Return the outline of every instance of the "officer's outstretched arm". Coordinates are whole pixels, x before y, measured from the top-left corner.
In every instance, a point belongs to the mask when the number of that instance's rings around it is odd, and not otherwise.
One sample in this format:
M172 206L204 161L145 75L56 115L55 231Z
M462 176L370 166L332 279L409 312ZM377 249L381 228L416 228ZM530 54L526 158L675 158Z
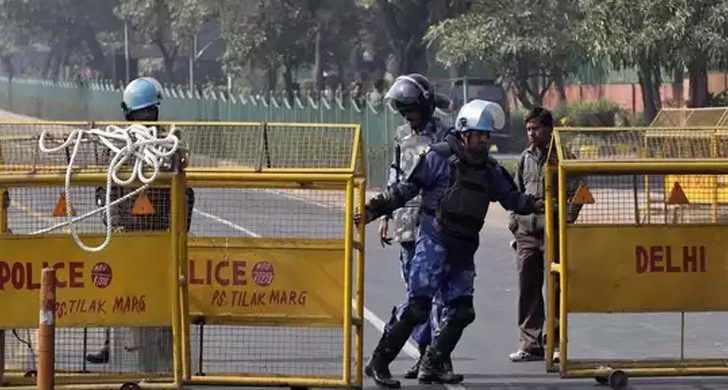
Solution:
M427 159L423 156L418 162L411 173L404 180L389 186L386 190L367 202L364 222L368 223L382 215L386 215L403 206L411 199L418 195L420 191L430 179L430 176L427 164Z
M384 215L386 215L405 205L407 201L413 198L419 193L420 189L416 184L409 182L401 182L391 186L386 190L368 201L366 207L366 213L365 224Z
M534 213L543 213L543 201L532 196L519 191L512 178L508 172L502 166L498 165L492 169L491 182L492 196L491 201L497 201L506 209L521 215L526 215Z

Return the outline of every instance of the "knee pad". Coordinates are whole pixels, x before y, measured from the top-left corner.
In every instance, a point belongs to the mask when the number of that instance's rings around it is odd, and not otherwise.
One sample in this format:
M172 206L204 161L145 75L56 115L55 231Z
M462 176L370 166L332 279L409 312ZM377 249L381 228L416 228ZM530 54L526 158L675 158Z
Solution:
M473 296L463 296L457 298L450 303L453 312L450 317L455 322L462 326L465 326L471 323L475 320L475 313L473 305Z
M411 298L403 312L402 316L402 320L406 321L413 324L420 324L424 323L428 320L429 316L431 302L431 298Z

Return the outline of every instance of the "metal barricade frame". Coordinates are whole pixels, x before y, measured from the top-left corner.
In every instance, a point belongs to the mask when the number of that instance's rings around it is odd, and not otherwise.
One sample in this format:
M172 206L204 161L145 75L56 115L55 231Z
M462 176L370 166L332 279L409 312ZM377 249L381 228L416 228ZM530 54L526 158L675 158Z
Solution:
M363 312L364 230L362 225L355 234L353 218L356 198L360 211L364 206L366 185L363 158L363 147L360 125L261 123L261 164L250 169L225 168L219 169L188 167L185 172L187 182L190 188L209 188L289 190L301 189L344 193L344 240L253 237L242 237L234 240L226 238L226 246L244 251L260 250L342 250L341 269L343 283L336 299L343 301L337 310L343 314L341 318L312 317L299 313L284 315L239 315L207 313L190 313L191 305L183 306L183 375L185 384L264 385L319 387L362 387ZM342 330L342 370L339 377L272 373L245 373L207 374L193 373L190 325L200 321L204 324L225 324L241 326L279 325L298 327L337 328ZM275 166L275 131L291 132L314 131L310 129L345 129L353 134L345 166L310 166L312 155L303 155L301 161ZM214 238L202 237L188 237L188 252L204 246L215 247ZM190 281L195 277L189 273L193 266L181 269L181 278L187 281L181 291L184 300L191 302L200 299L190 299ZM198 363L202 366L202 346ZM352 373L352 357L356 372Z
M177 275L169 270L167 283L171 289L168 293L170 309L169 325L172 329L173 367L169 377L160 376L148 381L148 375L131 372L127 373L79 372L57 372L55 389L117 389L124 384L146 388L181 388L182 384L181 323L181 301L175 298L179 292ZM182 242L177 239L181 218L185 211L180 200L183 195L183 177L181 172L160 175L155 185L169 186L172 192L170 199L171 206L169 230L165 232L147 233L115 233L112 237L112 246L115 239L130 243L137 237L156 242L162 240L170 247L165 251L170 255L169 264L176 269L181 264ZM64 174L45 172L36 174L22 170L0 172L0 186L4 191L13 187L32 187L50 185L62 185L65 179ZM0 237L0 248L5 242L22 241L43 242L64 242L66 247L74 248L79 253L83 253L68 236L50 235L45 234L35 236L7 234L7 213L4 207L0 209L1 228L4 233ZM3 385L16 389L35 389L33 376L5 371ZM73 185L106 185L106 173L81 172L73 176ZM90 325L109 327L116 325L129 326L131 323L119 324L96 318L80 323L60 324L64 327L84 327ZM27 318L18 319L12 318L3 328L27 327L33 323L27 323ZM81 239L98 241L101 237L97 234L82 234ZM29 310L36 312L37 295ZM92 261L89 255L81 262ZM59 301L63 299L62 289L59 293ZM10 326L12 321L23 321L19 323ZM119 245L124 244L117 244L116 252L120 251ZM90 267L82 267L90 272ZM110 264L114 261L106 259Z
M169 179L175 195L172 199L175 220L170 226L178 257L175 267L174 324L174 383L143 383L144 387L178 387L183 384L216 384L362 387L362 363L364 298L364 224L354 233L353 215L355 206L360 210L364 208L366 186L363 142L360 125L219 122L164 122L136 123L180 132L183 142L190 141L185 170ZM190 325L193 319L190 313L190 284L188 246L204 245L204 238L188 238L183 217L186 212L183 201L185 188L196 186L223 188L335 191L344 195L343 238L340 243L318 241L318 245L343 251L341 262L342 276L340 320L317 320L295 315L276 318L264 318L204 315L209 320L232 325L290 324L311 327L336 327L342 331L342 369L340 377L330 377L260 373L254 376L244 372L221 375L193 375L190 339ZM31 164L14 164L12 156L0 156L0 186L23 183L30 178L42 182L63 183L64 162L34 156ZM284 139L289 131L309 131L308 142L316 143L322 140L316 132L339 131L346 129L351 135L348 147L340 150L327 143L310 153L297 154L292 161L275 164L275 146L268 137ZM0 125L20 128L21 135L0 134L0 153L4 142L26 142L25 148L36 146L37 138L30 139L21 131L26 127L60 126L59 134L74 128L96 128L112 125L128 125L132 123L113 121L85 122L9 121ZM94 376L73 374L67 379L59 375L58 388L80 389L85 388L104 388L106 382L121 380L137 380L138 376L114 375ZM101 184L105 176L98 171L102 168L97 158L96 164L88 161L74 172L73 182L88 185ZM278 246L282 243L296 247L306 246L302 240L254 239L254 246ZM326 167L327 160L315 160L326 155L337 157L347 156L346 164ZM236 245L250 247L249 240L239 240ZM203 143L205 151L198 153L198 143ZM0 229L8 225L0 218ZM198 134L185 132L196 128ZM17 383L31 383L26 378ZM249 148L241 152L236 147ZM246 159L247 154L256 157Z
M567 199L568 181L581 175L639 175L728 175L728 163L714 155L703 158L694 156L680 158L656 157L649 152L649 138L659 129L649 128L555 128L552 140L549 162L545 167L547 266L547 371L558 371L562 377L595 377L601 383L610 382L615 388L626 383L626 375L643 376L728 375L728 359L620 360L568 360L568 316L570 312L600 313L668 311L672 312L701 311L709 309L728 310L728 303L707 292L703 303L661 302L653 296L647 301L631 305L610 296L608 303L578 304L574 297L583 292L570 290L576 284L573 278L585 278L584 270L572 275L575 260L569 249L570 234L584 229L621 230L625 234L662 234L669 238L680 234L705 236L706 242L715 244L713 238L728 232L728 225L721 223L714 217L711 221L674 224L665 219L664 223L640 220L637 193L639 186L634 180L634 222L619 221L610 223L575 223L567 221L567 208L571 201ZM580 156L574 155L569 141L579 142L574 133L586 139L603 136L613 140L625 141L625 133L633 144L618 152L612 148L605 152ZM598 275L608 282L635 290L627 271L619 273ZM558 317L560 358L557 364L553 358L557 299L561 309ZM652 139L660 142L670 138L663 134ZM645 179L646 192L649 199L649 181ZM560 283L560 293L557 297L556 280ZM626 260L620 259L619 267L624 268ZM610 242L616 248L625 243ZM558 215L554 214L554 204L558 209ZM571 308L572 303L577 305L577 311ZM665 294L666 300L675 297ZM684 341L684 322L681 332ZM671 229L678 233L666 234ZM662 267L670 267L669 261ZM623 279L612 279L617 275ZM553 241L558 234L558 242Z

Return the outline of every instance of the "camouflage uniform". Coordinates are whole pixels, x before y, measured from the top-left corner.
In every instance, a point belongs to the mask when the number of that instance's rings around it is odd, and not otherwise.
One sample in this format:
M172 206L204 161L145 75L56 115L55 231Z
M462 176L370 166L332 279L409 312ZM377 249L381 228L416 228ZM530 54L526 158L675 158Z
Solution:
M420 133L413 132L409 124L405 124L396 128L395 139L395 149L387 185L391 186L403 180L409 173L413 171L419 159L431 144L441 141L446 131L439 119L433 117ZM408 280L412 261L415 254L415 243L419 222L419 215L422 202L421 195L417 195L401 208L394 211L392 215L394 223L393 235L394 241L400 243L400 252L399 257L401 268L401 276L409 292ZM441 305L434 304L432 308L431 320L424 324L417 326L412 333L412 337L422 349L429 344L436 329L441 312ZM400 315L405 305L401 305L394 310L388 325L393 324Z
M374 380L391 388L396 385L387 374L389 365L399 353L416 326L431 321L430 310L433 299L444 304L440 330L429 346L417 378L423 380L424 367L441 363L446 372L444 381L439 375L437 381L455 384L463 379L451 374L447 363L464 330L475 318L473 303L475 268L473 256L479 245L479 233L484 221L489 203L497 201L507 210L513 210L520 214L529 214L536 211L536 198L517 191L512 179L505 169L489 157L487 162L473 164L463 161L462 143L447 135L449 142L436 143L420 160L411 174L407 174L407 180L393 185L381 194L367 202L367 212L370 218L375 218L397 209L418 194L422 194L422 208L415 252L408 280L408 299L400 317L383 335L373 353L371 365L374 374L384 373ZM477 204L476 210L470 210L472 204ZM478 216L468 215L471 211Z
M399 151L399 160L395 155L391 166L387 186L393 185L400 181L413 170L419 159L431 144L442 140L445 130L438 118L433 118L420 133L414 133L408 123L396 128L395 140L395 154ZM406 282L409 271L409 263L414 253L414 243L416 239L420 208L422 201L421 194L406 203L405 206L393 212L394 230L393 235L394 241L399 242L406 250L402 260L402 277Z

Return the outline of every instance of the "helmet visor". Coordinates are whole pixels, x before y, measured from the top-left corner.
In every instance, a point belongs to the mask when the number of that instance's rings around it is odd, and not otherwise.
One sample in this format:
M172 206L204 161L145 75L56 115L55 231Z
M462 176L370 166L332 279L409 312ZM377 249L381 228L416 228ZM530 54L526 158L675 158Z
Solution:
M417 104L420 100L422 96L422 91L410 81L405 79L397 79L384 97L385 101L393 102L396 106L408 106Z

